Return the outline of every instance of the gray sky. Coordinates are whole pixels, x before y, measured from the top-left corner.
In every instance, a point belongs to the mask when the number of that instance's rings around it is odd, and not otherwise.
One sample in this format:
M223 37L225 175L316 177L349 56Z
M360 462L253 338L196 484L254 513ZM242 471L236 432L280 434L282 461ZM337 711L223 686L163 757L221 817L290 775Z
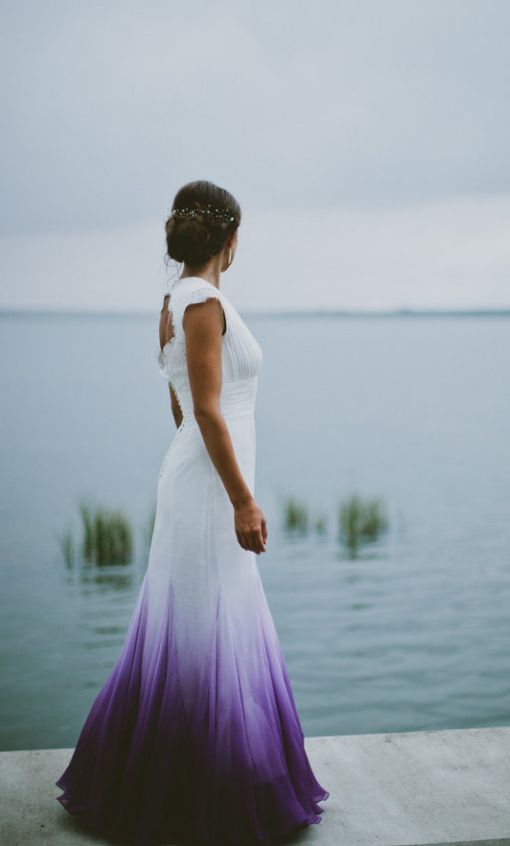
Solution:
M243 208L238 255L221 286L240 308L423 307L510 306L510 50L510 3L505 0L393 0L234 2L116 2L30 2L2 3L2 168L0 307L155 308L175 269L165 270L163 224L179 186L192 179L207 178L233 191Z

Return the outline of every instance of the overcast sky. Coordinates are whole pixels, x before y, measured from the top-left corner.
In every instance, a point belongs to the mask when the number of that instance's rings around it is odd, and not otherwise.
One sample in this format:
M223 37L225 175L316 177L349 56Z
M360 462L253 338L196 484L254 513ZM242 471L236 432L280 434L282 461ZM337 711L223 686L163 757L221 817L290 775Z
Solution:
M240 309L452 307L510 307L510 2L506 0L314 0L182 2L15 0L1 4L2 121L1 282L0 307L154 310L178 268L165 268L163 226L179 186L202 177L231 190L244 210L236 260L220 284Z

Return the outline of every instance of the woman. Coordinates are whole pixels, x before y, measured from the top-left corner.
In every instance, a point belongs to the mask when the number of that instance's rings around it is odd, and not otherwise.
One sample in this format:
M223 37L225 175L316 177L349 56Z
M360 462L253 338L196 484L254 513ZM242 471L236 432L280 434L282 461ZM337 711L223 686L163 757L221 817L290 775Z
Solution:
M315 779L304 749L304 739L281 647L258 572L255 556L267 550L267 521L254 498L255 456L255 402L262 349L220 287L220 274L229 268L236 253L241 210L233 195L208 181L187 183L177 194L166 226L167 254L184 266L164 302L160 318L158 366L168 385L177 430L160 469L155 523L146 571L120 657L93 704L68 767L55 784L65 792L58 799L69 813L79 815L98 831L140 846L178 842L227 846L271 843L274 839L319 821L323 810L317 803L330 795Z

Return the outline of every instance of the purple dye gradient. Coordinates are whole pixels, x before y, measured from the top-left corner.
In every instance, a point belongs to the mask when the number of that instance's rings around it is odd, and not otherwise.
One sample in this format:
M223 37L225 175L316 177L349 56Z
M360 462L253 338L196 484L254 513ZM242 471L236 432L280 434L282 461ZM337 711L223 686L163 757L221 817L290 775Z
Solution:
M304 739L281 647L258 573L254 568L250 606L239 611L238 620L226 611L228 602L220 589L216 596L209 626L198 626L195 638L179 609L171 580L165 591L150 589L150 567L144 578L119 660L96 698L84 724L69 765L55 784L64 791L57 799L70 814L77 814L96 831L132 846L175 843L241 846L268 844L307 825L319 823L323 810L317 803L330 795L314 777L304 747Z

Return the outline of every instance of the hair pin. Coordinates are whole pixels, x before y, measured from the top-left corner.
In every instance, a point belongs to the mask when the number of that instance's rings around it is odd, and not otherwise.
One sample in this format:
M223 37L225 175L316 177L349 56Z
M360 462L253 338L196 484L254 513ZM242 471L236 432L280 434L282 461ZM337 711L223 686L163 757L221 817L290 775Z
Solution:
M186 219L192 219L196 217L203 216L221 220L229 223L235 220L235 217L230 210L225 209L211 208L211 204L206 208L195 207L191 208L174 208L171 213L174 217Z

